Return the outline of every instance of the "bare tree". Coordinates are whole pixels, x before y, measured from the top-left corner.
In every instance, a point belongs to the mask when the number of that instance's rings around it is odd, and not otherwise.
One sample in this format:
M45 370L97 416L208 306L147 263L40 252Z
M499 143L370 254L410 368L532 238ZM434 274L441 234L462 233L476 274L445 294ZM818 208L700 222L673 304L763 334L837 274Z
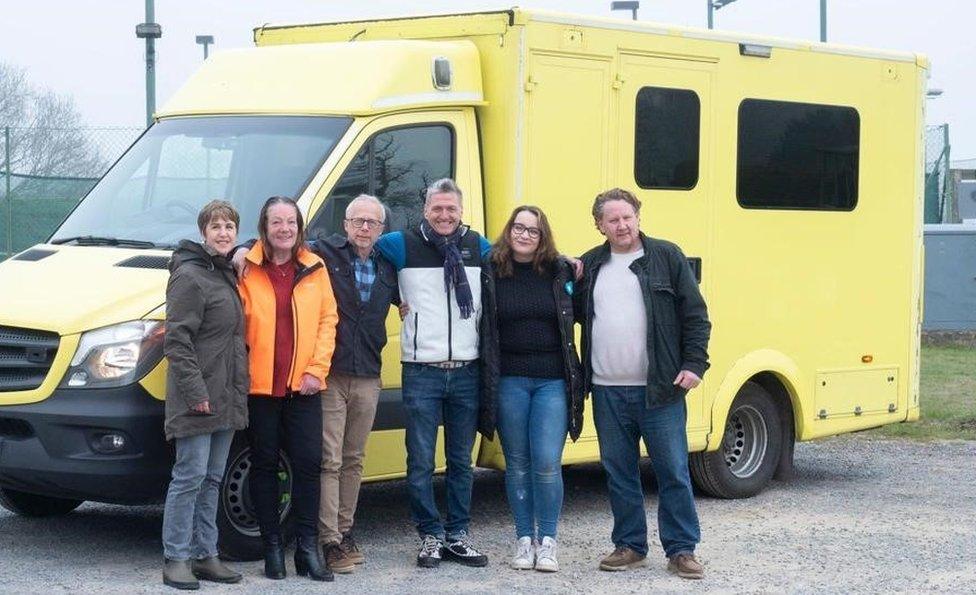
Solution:
M70 96L59 95L48 89L39 89L29 83L25 70L0 62L0 128L11 126L10 164L12 173L34 176L63 176L98 177L104 172L106 161L81 128L83 121ZM4 152L0 143L0 158Z

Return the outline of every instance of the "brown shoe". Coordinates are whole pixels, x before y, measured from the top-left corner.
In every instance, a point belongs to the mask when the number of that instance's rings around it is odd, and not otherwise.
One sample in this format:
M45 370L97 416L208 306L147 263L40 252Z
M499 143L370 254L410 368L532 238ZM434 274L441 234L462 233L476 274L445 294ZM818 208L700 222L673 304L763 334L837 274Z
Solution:
M617 547L614 551L602 560L599 567L601 570L612 571L624 571L646 566L647 564L646 556L643 556L628 548L624 547Z
M357 565L364 563L365 559L363 554L358 547L351 533L345 533L340 544L339 545L353 563Z
M355 570L355 564L347 555L338 543L330 543L323 546L323 554L327 566L332 572L341 574L350 573Z
M675 574L681 578L688 579L702 579L704 572L703 565L697 560L693 554L683 553L669 558L667 569L670 573Z

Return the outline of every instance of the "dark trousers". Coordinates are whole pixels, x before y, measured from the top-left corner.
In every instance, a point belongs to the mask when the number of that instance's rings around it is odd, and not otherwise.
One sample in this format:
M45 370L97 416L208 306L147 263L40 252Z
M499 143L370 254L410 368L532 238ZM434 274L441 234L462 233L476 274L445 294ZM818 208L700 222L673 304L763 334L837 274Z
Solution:
M278 398L249 396L249 435L251 450L250 493L262 536L280 535L280 510L290 499L291 513L295 519L297 535L312 543L316 540L319 502L322 443L322 426L321 395L317 393L313 395L296 395L292 397ZM290 460L292 489L289 499L282 499L278 457L279 450L284 450Z

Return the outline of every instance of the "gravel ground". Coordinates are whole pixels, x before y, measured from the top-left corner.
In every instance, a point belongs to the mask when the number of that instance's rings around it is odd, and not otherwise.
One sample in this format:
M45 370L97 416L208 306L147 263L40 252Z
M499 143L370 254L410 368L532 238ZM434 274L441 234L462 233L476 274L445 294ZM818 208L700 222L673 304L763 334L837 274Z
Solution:
M560 573L550 575L507 568L512 529L501 473L481 470L476 474L473 531L476 542L492 557L488 568L469 569L445 562L438 570L423 570L413 566L416 544L402 482L366 485L362 493L357 533L368 563L353 574L337 576L335 583L319 584L293 576L277 583L262 578L260 562L235 564L246 575L243 584L230 586L203 584L203 591L271 593L316 590L364 593L415 592L659 592L976 592L976 442L948 441L925 443L875 439L856 435L797 445L795 478L787 483L774 482L761 496L733 502L698 497L703 539L698 551L707 568L704 582L686 581L668 575L659 549L653 549L649 568L621 573L598 572L598 559L610 549L609 536L612 522L601 467L584 464L565 470L566 497L560 529ZM1 592L68 590L78 592L176 592L161 586L159 537L162 507L131 508L87 503L70 515L54 519L22 519L0 510ZM656 495L646 496L653 526Z

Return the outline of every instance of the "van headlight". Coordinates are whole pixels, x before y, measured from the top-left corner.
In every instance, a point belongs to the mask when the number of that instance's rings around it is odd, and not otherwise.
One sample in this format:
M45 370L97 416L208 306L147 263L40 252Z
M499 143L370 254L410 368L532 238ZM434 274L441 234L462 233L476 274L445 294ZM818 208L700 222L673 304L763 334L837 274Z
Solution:
M163 356L163 342L165 327L163 321L131 321L83 333L69 368L61 384L61 388L100 388L124 386L140 379L157 365Z

